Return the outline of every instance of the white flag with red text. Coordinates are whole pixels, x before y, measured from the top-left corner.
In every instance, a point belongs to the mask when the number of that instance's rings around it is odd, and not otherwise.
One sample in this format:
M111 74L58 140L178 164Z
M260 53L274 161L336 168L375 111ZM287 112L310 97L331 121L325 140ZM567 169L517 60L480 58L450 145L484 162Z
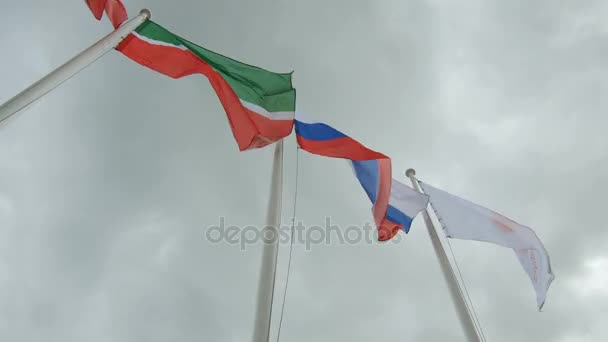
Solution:
M555 277L551 269L549 256L542 243L533 230L488 209L433 187L420 181L423 191L430 196L430 201L443 227L445 234L449 238L490 242L513 249L521 264L528 275L536 291L537 304L540 311L545 301L548 288Z

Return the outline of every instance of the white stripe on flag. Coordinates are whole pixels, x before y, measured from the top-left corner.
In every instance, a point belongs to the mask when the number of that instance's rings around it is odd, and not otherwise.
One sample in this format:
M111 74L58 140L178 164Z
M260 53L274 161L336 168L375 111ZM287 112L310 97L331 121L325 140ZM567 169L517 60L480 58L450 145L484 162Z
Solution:
M408 186L392 178L392 184L389 204L414 220L418 213L427 207L429 199L428 195L422 194Z
M269 112L264 108L255 104L242 100L240 100L243 106L250 110L268 118L272 120L294 120L294 112Z
M176 48L182 50L189 50L183 45L176 45L169 43L149 38L145 36L141 35L136 32L132 32L133 35L139 39L148 43L155 45L170 47Z

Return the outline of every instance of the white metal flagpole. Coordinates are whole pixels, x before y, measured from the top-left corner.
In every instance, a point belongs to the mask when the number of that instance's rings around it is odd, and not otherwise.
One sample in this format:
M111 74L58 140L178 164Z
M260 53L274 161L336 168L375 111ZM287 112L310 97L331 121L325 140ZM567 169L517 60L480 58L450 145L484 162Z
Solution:
M76 74L114 48L125 38L147 20L151 17L150 11L146 9L142 9L139 14L94 44L26 89L5 103L0 108L0 123L58 86Z
M439 238L437 230L430 217L428 208L424 208L423 215L432 244L450 293L464 333L468 341L475 342L481 341L481 338L461 291L453 269L447 255L442 243ZM414 169L407 169L406 176L410 179L413 186L418 192L423 193L423 192L416 177L416 173Z
M263 240L262 263L259 277L258 292L255 316L255 323L253 337L253 342L269 342L271 317L275 280L279 243L279 228L281 221L282 192L283 174L283 141L281 140L275 144L270 197L269 201L267 215L267 224L263 231Z

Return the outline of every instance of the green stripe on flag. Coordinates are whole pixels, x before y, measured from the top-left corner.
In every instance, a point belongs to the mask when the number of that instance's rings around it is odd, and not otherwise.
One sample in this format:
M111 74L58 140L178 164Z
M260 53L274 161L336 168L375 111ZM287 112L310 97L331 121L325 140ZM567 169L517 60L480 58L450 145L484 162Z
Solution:
M159 41L168 44L179 46L183 45L180 40L180 38L152 21L148 20L136 29L136 33L149 39Z
M181 47L185 47L208 64L225 79L241 100L260 106L270 112L295 112L295 90L292 85L292 73L274 73L261 68L243 63L206 49L197 45L170 32L152 21L148 21L135 30L138 34L152 40Z

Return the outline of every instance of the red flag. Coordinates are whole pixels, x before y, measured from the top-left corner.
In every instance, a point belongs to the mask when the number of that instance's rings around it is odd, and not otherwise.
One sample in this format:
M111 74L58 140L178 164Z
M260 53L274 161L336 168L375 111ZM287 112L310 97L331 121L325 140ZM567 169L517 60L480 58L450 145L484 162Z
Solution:
M100 20L103 14L104 9L106 0L85 0L86 3L92 12L96 19Z
M103 15L104 9L106 14L116 29L119 26L128 18L126 10L124 6L120 0L85 0L86 3L95 17L96 19L100 20Z
M109 18L115 28L118 28L122 23L128 19L128 15L124 6L120 0L106 0L105 10L106 14Z

